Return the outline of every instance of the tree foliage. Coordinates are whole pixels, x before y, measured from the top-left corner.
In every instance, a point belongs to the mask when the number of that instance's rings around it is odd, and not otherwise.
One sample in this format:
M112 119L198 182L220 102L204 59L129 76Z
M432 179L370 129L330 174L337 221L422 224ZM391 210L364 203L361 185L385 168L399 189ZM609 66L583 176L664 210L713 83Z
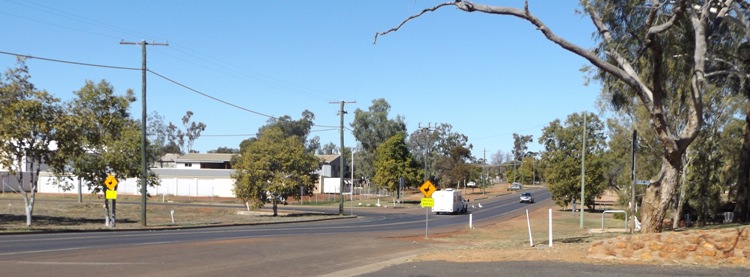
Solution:
M333 143L329 143L324 145L319 149L318 149L317 153L321 155L332 155L337 153L340 152L339 147Z
M164 124L164 117L155 111L150 114L148 118L147 134L151 144L158 157L168 153L176 153L183 154L197 152L191 148L195 141L199 138L201 134L207 127L206 123L190 121L194 113L188 109L181 119L183 129L172 122Z
M107 81L103 80L96 84L91 81L86 81L85 85L79 90L74 92L75 98L67 104L67 112L75 130L68 138L76 142L76 151L68 151L65 157L71 166L71 173L85 181L88 186L95 193L105 190L103 184L108 175L112 174L119 179L133 178L141 176L141 144L140 123L131 118L129 112L130 104L136 101L133 91L128 89L123 96L117 96L113 87ZM152 187L158 184L158 178L153 172L149 172L147 185ZM147 162L153 162L156 158L154 148L147 145Z
M366 178L374 176L375 170L373 164L377 147L393 136L400 132L406 132L406 126L402 117L398 115L394 119L389 119L390 105L384 98L373 99L371 106L365 111L357 108L354 113L354 120L350 125L353 130L352 132L360 147L356 152L355 165L357 169L357 173Z
M462 163L469 163L474 161L474 157L471 154L472 145L468 143L468 137L462 134L452 131L452 124L441 123L434 126L430 124L426 127L415 130L409 137L408 144L410 151L415 158L424 168L425 179L431 178L435 178L439 181L445 177L449 185L455 185L460 180L464 180L468 175L455 180L449 177L455 172L451 172L454 167L454 161L460 161ZM462 150L468 150L467 155L463 156L457 152L467 152Z
M171 147L178 146L180 151L179 153L193 153L194 151L192 148L194 141L198 139L207 126L201 122L190 121L194 114L192 111L188 110L181 120L184 130L171 122L168 125L166 129L168 144L165 146Z
M603 123L592 113L587 114L585 127L582 114L575 113L569 116L563 125L558 118L543 129L543 133L539 139L539 143L544 145L545 149L542 158L547 165L545 174L548 188L555 203L564 207L581 199L581 172L582 154L586 155L585 160L585 204L592 208L596 197L600 197L608 186L604 177L605 164L604 153L606 146L606 140ZM582 153L584 126L586 130L586 149Z
M514 133L513 136L514 144L513 148L511 152L513 156L515 161L522 161L526 157L530 155L528 151L528 143L533 141L533 135L521 135Z
M258 129L258 136L266 129L275 127L279 127L286 136L296 136L306 147L307 151L313 153L320 148L319 137L309 138L308 137L314 124L315 114L308 110L306 110L301 113L300 119L294 121L288 114L277 118L270 118L266 124Z
M405 142L405 133L399 132L378 146L375 153L375 160L374 162L375 174L373 178L373 183L382 188L386 188L390 191L395 191L399 189L399 178L404 176L406 187L416 186L420 183L420 179L418 163L413 159L409 151Z
M458 145L452 148L448 156L441 156L436 164L436 171L439 173L438 178L438 182L442 188L453 187L458 187L459 184L478 179L481 171L481 168L471 163L472 158L470 149L466 148L461 145Z
M234 192L237 198L247 203L251 208L260 208L266 203L272 203L275 217L277 214L277 206L289 197L300 198L300 186L308 195L313 189L318 176L314 173L318 168L318 161L314 154L307 151L299 136L286 134L281 126L270 126L263 129L256 140L246 143L237 162L234 166L235 172L232 176L235 182L234 187Z
M639 180L649 180L658 176L660 170L657 166L661 160L661 148L658 140L646 121L634 121L624 113L623 116L612 117L607 120L608 140L608 149L605 156L607 169L604 173L608 187L619 192L619 204L624 207L628 207L631 200L632 168L633 143L632 138L633 131L637 130L635 154L635 178ZM636 203L640 203L645 189L642 185L634 187ZM640 111L643 109L635 105L634 110Z
M227 147L219 147L216 149L207 151L207 153L214 153L233 154L237 154L239 153L239 149Z

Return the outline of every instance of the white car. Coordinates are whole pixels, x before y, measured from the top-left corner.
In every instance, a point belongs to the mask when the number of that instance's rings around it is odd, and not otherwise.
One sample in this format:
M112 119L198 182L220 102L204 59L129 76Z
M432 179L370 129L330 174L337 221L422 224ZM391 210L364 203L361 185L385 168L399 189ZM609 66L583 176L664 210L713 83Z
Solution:
M520 203L534 203L534 198L531 192L522 192L520 196Z

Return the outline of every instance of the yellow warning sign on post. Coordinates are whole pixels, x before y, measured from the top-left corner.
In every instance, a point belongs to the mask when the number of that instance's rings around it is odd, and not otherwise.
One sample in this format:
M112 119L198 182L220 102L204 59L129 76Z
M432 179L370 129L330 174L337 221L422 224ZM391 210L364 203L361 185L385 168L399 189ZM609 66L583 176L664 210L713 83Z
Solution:
M117 198L117 191L115 190L108 190L104 193L106 194L106 199L116 200Z
M104 184L108 189L109 190L115 190L116 186L117 186L118 182L114 176L110 174L106 179L104 182Z
M436 187L428 180L420 186L419 189L424 195L427 198L431 197L432 193L436 191Z

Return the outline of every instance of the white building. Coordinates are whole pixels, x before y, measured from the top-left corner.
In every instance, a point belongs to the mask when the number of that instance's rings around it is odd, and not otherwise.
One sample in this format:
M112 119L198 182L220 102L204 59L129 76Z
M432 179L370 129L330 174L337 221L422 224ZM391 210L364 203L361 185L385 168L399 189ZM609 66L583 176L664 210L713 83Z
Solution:
M234 198L234 181L231 176L234 172L230 164L233 154L219 154L213 153L207 154L191 153L186 155L166 154L150 168L160 179L160 185L156 187L148 187L148 194L155 196L186 196L203 197L210 196ZM41 171L37 191L41 193L66 193L77 194L79 185L84 194L91 193L86 184L82 184L74 178L61 181L50 173ZM316 185L315 193L320 193L321 186L327 178L334 178L338 182L339 168L339 155L320 155L319 181ZM17 192L19 188L16 178L0 167L0 180L1 192ZM118 180L118 194L126 194L139 195L140 191L137 185L138 178L131 178L124 180ZM24 189L29 190L27 181ZM30 179L25 176L24 180Z

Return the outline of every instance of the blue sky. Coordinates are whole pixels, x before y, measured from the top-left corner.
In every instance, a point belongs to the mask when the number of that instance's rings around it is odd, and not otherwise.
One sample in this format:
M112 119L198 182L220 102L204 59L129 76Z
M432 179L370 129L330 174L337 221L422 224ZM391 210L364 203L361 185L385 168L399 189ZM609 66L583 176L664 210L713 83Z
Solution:
M461 12L449 6L407 23L400 31L379 38L377 45L372 45L374 33L396 27L403 19L441 1L140 1L79 1L0 0L0 51L78 62L139 68L141 64L141 46L120 44L121 40L129 41L168 42L169 46L148 46L149 69L208 95L262 114L298 118L306 108L316 115L315 124L322 126L339 126L338 105L331 101L357 101L346 106L345 126L350 124L355 109L367 110L373 99L384 98L392 105L390 116L403 115L410 133L421 124L451 123L454 131L468 136L475 156L481 158L485 150L488 159L499 150L509 152L513 146L512 133L534 136L530 150L542 149L535 141L549 122L583 110L594 111L599 89L597 84L584 86L584 76L579 70L586 62L547 40L527 22L511 17ZM188 109L194 112L193 120L206 123L207 128L192 148L203 153L223 146L235 148L267 121L266 117L221 103L149 74L148 79L148 113L155 111L176 124ZM32 59L27 61L35 85L67 101L87 80L111 82L119 95L132 88L140 100L141 72L72 65ZM551 1L529 0L530 10L559 35L586 48L593 48L591 21L574 13L579 1ZM312 135L320 136L322 144L339 142L339 132L336 128L314 127ZM0 55L2 72L15 65L15 56ZM489 4L523 7L523 1L477 1ZM135 102L132 109L133 118L140 118L141 103ZM345 139L346 146L354 146L355 140L347 129Z

